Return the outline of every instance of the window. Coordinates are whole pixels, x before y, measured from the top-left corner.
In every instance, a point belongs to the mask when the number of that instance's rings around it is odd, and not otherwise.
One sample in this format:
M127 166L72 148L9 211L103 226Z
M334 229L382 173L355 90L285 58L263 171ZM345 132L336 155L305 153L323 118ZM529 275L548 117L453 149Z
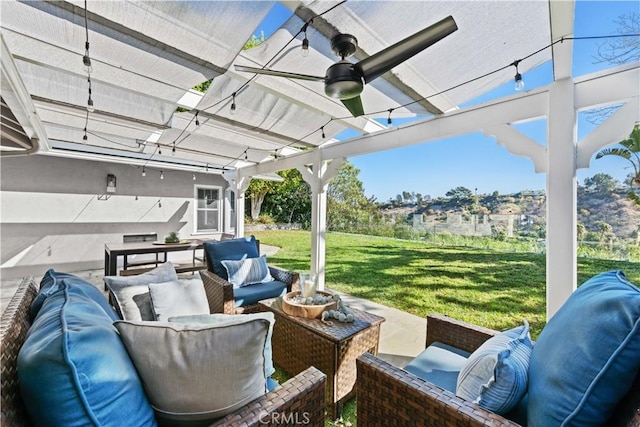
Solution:
M221 188L209 186L195 186L196 211L195 214L195 232L217 232L221 231Z

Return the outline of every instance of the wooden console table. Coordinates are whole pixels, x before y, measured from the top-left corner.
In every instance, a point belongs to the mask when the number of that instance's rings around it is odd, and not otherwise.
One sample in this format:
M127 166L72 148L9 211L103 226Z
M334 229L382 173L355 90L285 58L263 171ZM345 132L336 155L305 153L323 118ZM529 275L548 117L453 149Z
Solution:
M203 248L203 241L194 239L183 243L169 244L155 244L152 242L139 242L125 243L105 244L105 258L104 262L105 276L113 276L118 274L117 269L117 260L119 256L123 256L124 260L123 271L126 272L129 267L153 264L158 264L166 261L167 252L191 251L193 260L192 265L178 267L175 269L179 272L195 271L205 269L206 265L195 263L196 259L193 255L194 250ZM147 260L142 263L128 262L127 257L131 255L138 255L141 254L156 254L156 260ZM164 253L164 258L162 261L158 256Z
M341 323L334 320L332 326L323 323L319 320L291 316L282 311L281 298L259 301L260 310L273 312L276 319L272 336L273 362L291 375L295 375L313 365L327 375L326 396L327 413L334 419L339 417L344 402L354 395L356 378L356 358L367 352L377 355L381 323L386 320L382 317L353 308L356 320L351 323Z

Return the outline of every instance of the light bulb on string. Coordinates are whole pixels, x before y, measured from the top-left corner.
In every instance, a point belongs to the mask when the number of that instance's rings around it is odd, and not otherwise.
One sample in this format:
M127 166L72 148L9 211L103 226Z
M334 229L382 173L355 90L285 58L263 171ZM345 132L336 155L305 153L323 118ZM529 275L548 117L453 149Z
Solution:
M198 117L198 111L196 111L195 116L195 125L197 126L201 125L200 124Z
M87 129L85 126L84 130L83 141L87 141L88 139L87 133Z
M88 55L88 51L83 57L83 68L86 73L91 74L93 71L93 69L90 57Z
M326 137L324 130L324 126L322 126L321 129L321 133L322 139L325 139Z
M160 171L160 179L163 180L164 178L164 176L163 171Z
M305 23L302 29L304 33L304 37L302 41L301 55L306 58L309 54L309 40L308 40L306 31L308 27L308 23Z
M196 181L196 176L194 172L192 179L194 180L192 181Z
M392 125L392 120L391 115L393 111L393 109L389 109L388 111L389 113L388 117L387 122L388 125Z
M161 155L162 153L160 144L157 144L158 150L158 154Z
M93 101L90 95L87 102L87 111L90 112L94 112L95 110Z
M233 115L234 115L236 111L236 107L235 100L236 94L235 91L232 95L232 103L230 109L230 114Z
M516 91L520 91L524 89L525 85L524 80L523 82L522 76L519 72L518 67L520 60L516 60L518 61L514 61L513 65L514 65L516 69L516 73L514 79L515 84L514 87Z
M176 150L176 146L174 141L172 149L172 155L175 156Z
M145 177L146 175L146 171L144 166L143 165L142 172L142 176Z

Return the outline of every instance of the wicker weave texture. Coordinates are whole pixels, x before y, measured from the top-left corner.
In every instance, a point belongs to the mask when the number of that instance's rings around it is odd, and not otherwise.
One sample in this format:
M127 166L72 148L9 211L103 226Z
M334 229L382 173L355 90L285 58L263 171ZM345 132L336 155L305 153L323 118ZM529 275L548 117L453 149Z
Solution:
M326 325L316 319L307 319L290 316L282 311L278 299L262 301L261 305L275 314L276 318L272 340L274 362L292 376L311 366L315 366L327 375L326 401L328 413L335 418L338 414L339 405L354 394L356 378L356 358L366 352L377 354L381 324L385 319L365 312L354 310L357 319L352 323L344 323L334 322L333 326Z
M206 293L211 313L240 314L260 311L258 304L249 306L236 308L234 299L233 286L230 282L208 270L199 272L202 278ZM299 276L296 272L284 270L273 266L269 266L270 273L274 279L287 284L287 292L294 290L299 290Z
M17 357L30 325L28 317L29 308L37 293L37 286L32 277L24 278L6 309L2 314L1 323L1 404L1 426L28 426L28 420L19 389L17 367Z
M214 424L214 426L238 427L243 426L288 426L305 425L317 427L324 426L324 415L325 409L324 400L326 381L326 376L320 371L314 367L310 367L295 377L286 382L280 387L261 398L253 401L244 407Z
M325 398L326 376L316 368L310 367L270 393L247 404L216 424L227 426L262 426L277 425L281 426L306 425L319 427L324 425L325 413ZM2 348L1 361L1 427L20 427L30 425L26 413L18 385L17 356L30 326L28 315L30 306L37 293L38 287L32 277L23 280L3 314L1 320L1 344Z
M452 393L417 377L370 354L364 354L357 359L358 424L365 426L400 426L413 425L436 426L518 426L513 422L456 396ZM472 352L486 340L499 332L442 316L433 314L427 317L427 345L437 341ZM632 388L620 403L606 425L613 426L640 427L640 373Z

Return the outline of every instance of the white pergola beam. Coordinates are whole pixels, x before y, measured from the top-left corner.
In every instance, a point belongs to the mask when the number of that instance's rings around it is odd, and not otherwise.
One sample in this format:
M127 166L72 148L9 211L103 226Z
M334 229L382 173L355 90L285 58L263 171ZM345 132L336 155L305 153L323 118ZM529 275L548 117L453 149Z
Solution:
M611 144L624 140L629 134L635 123L640 120L640 105L636 97L628 102L591 133L582 139L577 146L577 168L589 168L592 155L605 146Z

